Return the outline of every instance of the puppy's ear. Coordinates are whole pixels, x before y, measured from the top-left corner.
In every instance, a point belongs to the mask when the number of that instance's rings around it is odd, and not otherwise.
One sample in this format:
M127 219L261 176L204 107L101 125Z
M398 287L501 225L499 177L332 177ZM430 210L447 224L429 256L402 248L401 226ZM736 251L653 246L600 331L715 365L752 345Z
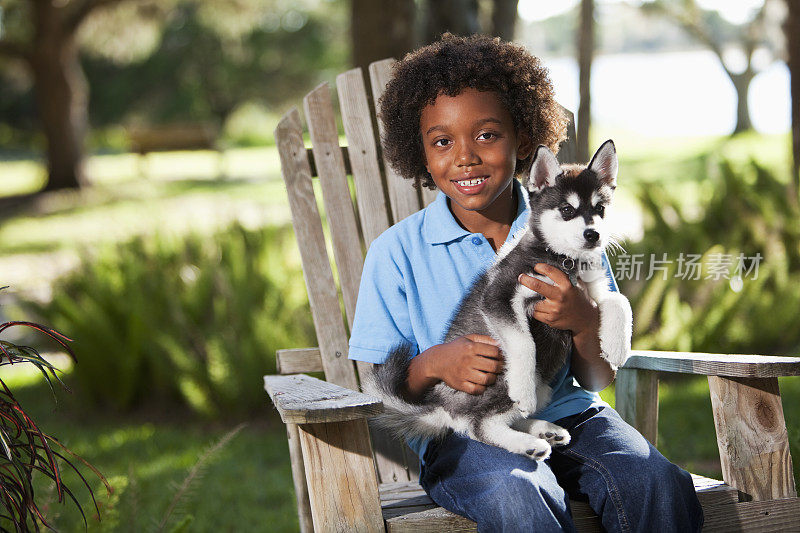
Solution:
M596 173L601 181L610 186L613 190L616 186L618 169L618 161L614 143L610 139L603 143L594 155L588 167L590 169Z
M555 185L556 179L563 172L554 154L545 145L539 145L534 154L528 185L529 191L537 193L546 187Z

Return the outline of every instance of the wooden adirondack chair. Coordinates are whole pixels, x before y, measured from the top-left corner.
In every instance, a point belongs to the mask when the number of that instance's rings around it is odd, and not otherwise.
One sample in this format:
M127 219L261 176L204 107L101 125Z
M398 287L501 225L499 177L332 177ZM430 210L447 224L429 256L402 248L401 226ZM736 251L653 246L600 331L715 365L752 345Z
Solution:
M319 345L315 348L277 351L278 376L265 376L265 387L287 428L301 531L471 531L476 524L436 506L418 485L418 459L404 444L369 427L368 419L382 410L381 402L359 392L358 375L368 371L371 365L349 361L346 324L352 325L365 248L386 228L431 202L434 195L427 191L419 193L381 161L372 107L359 68L338 75L336 84L348 146L340 147L329 86L322 84L305 96L304 107L313 149L305 149L299 110L291 109L282 119L275 132ZM616 406L621 415L655 444L657 431L658 372L676 372L708 375L724 482L694 475L696 489L704 507L707 531L757 530L761 531L800 530L800 501L797 497L777 376L800 375L800 358L635 351L616 379ZM311 178L319 178L345 312L344 320ZM573 516L580 531L600 531L600 522L585 502L572 502ZM377 101L388 80L392 59L369 66L373 103ZM559 155L563 163L574 159L574 143L568 140ZM326 382L301 374L324 371ZM351 174L355 192L355 202L346 176ZM574 126L570 126L570 139L574 139Z

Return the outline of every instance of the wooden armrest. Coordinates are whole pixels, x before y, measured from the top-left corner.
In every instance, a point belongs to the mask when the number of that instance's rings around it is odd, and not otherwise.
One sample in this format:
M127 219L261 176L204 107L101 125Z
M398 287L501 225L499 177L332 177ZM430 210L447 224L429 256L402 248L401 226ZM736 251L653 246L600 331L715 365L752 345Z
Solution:
M383 406L381 401L362 393L358 392L302 374L284 376L276 375L264 376L264 386L278 411L284 423L304 424L317 423L338 422L370 417L382 412Z
M800 358L796 357L732 354L717 354L659 351L644 351L634 350L626 363L622 368L685 373L712 376L759 378L800 375Z

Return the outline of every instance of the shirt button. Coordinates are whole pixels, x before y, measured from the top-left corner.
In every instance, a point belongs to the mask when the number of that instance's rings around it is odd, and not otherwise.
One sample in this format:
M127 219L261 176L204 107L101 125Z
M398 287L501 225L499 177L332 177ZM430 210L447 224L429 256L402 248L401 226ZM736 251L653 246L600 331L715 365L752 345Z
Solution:
M472 243L475 245L479 245L483 242L482 241L479 237L476 236L472 238Z

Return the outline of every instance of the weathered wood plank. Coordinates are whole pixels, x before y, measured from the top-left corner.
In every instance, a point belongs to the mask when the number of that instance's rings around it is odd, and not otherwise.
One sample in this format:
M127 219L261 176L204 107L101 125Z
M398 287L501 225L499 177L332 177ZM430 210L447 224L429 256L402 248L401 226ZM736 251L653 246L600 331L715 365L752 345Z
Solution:
M726 533L743 531L764 533L771 532L795 532L800 532L800 498L788 498L775 500L746 502L708 507L704 507L704 533Z
M282 173L287 190L293 225L300 250L302 265L317 336L323 358L326 380L354 390L358 388L353 363L347 359L348 341L341 315L338 296L327 253L320 216L312 186L310 170L302 137L302 126L298 109L292 108L280 121L275 131L275 137L280 156Z
M311 533L313 530L313 522L307 485L305 476L305 472L301 446L298 433L298 429L296 424L286 424L286 427L290 457L292 474L298 512L299 524L301 533Z
M616 402L615 408L623 419L638 430L644 437L654 445L657 445L658 421L658 373L654 371L620 368L617 373L615 391Z
M337 87L342 118L348 142L353 177L356 190L356 200L365 245L367 249L374 239L389 227L390 216L384 193L384 188L381 174L375 133L371 119L369 104L361 70L353 69L337 76ZM411 480L403 451L403 443L391 437L386 431L371 427L372 441L380 481ZM371 370L371 363L357 362L360 377Z
M299 426L299 434L305 462L305 469L315 530L319 532L383 532L384 528L378 491L378 483L374 468L366 420L360 419L334 423L318 424L304 424Z
M329 86L324 82L304 97L304 106L322 191L333 247L334 254L348 322L352 326L363 262L363 258L356 219L341 153L338 134ZM334 354L323 354L323 358Z
M711 506L732 503L738 503L739 499L738 491L734 488L726 484L722 481L693 474L691 474L696 492L699 500L704 509Z
M416 477L411 472L407 465L407 459L403 450L404 442L390 434L385 428L376 427L374 424L370 423L370 427L376 464L381 482L416 481ZM416 456L411 458L411 460L417 460Z
M276 351L276 369L279 374L293 374L313 372L320 372L324 370L321 356L319 348L284 349Z
M361 69L357 68L338 75L336 81L342 120L347 138L360 221L366 247L379 235L389 227L389 216L382 182L375 134L372 124L368 100Z
M386 532L391 533L403 533L428 532L432 533L471 532L477 531L476 524L470 520L455 514L441 507L436 507L427 509L411 507L407 508L401 508L387 509L383 515L386 522Z
M420 206L418 195L411 182L398 175L383 158L383 162L388 188L394 224L419 210ZM369 70L373 101L377 115L379 111L378 104L380 99L391 76L391 67L394 62L392 58L370 63ZM382 122L378 120L379 133L382 138L384 131Z
M715 354L682 352L648 351L634 350L623 368L627 368L707 375L714 375L736 377L751 377L758 378L800 375L800 358L796 357L732 354Z
M570 111L562 106L562 110L569 120L567 127L567 139L561 144L557 158L561 164L572 163L580 163L584 164L589 162L583 161L577 161L577 155L576 132L574 114Z
M298 424L344 421L370 417L382 412L383 408L382 402L365 394L329 383L306 375L299 374L288 376L264 376L265 388L284 422Z
M313 148L307 148L306 151L309 163L311 175L313 177L318 177L319 175L316 168L316 163L313 154ZM340 149L345 168L346 174L352 174L351 169L349 152L347 147L343 145Z
M723 477L726 483L739 490L746 498L758 501L797 496L787 434L777 378L731 378L708 376Z
M421 190L421 195L422 199L423 207L427 206L434 201L438 193L438 189L431 190L424 186Z

